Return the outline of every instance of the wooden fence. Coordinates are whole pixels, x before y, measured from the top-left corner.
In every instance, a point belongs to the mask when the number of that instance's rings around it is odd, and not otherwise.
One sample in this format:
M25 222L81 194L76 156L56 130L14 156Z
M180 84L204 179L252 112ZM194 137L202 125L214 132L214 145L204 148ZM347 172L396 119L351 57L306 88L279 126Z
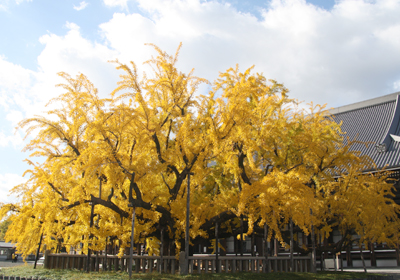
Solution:
M268 271L267 269L265 257L239 256L220 256L217 263L215 256L191 256L189 259L189 273L205 273L228 272L226 273L235 272L252 272L257 273L270 271L271 272L290 272L290 257L268 257ZM294 265L293 272L311 272L311 256L296 256L294 259Z
M61 254L51 254L46 252L45 256L44 267L50 269L70 269L87 270L87 255ZM101 270L106 271L128 271L129 256L120 257L113 255L91 255L89 271L97 271ZM161 262L159 256L140 256L134 255L132 264L134 273L160 271L160 266ZM174 274L177 263L175 256L163 256L162 261L163 265L162 268L162 272Z
M272 272L286 272L290 271L290 257L268 257L268 270L267 269L266 262L264 257L241 256L220 256L217 263L215 256L205 256L199 255L189 257L189 273L194 274L196 273L237 272L241 271L259 273L268 271ZM136 273L142 273L161 272L174 274L181 269L179 263L175 256L141 256L133 255L133 266L132 271ZM71 269L86 270L87 262L87 255L57 254L51 254L46 250L44 266L49 269ZM108 270L117 271L128 271L129 256L120 257L113 255L92 255L90 262L90 271ZM311 256L294 256L294 263L293 272L311 272Z

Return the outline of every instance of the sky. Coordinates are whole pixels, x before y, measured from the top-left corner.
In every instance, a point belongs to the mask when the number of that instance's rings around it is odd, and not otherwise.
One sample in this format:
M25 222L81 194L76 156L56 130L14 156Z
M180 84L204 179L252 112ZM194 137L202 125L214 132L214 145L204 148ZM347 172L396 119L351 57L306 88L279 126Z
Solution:
M27 181L22 175L29 167L24 161L30 154L22 150L30 138L24 139L26 132L16 128L21 120L38 115L45 116L47 102L63 92L54 85L62 82L56 73L63 71L73 76L83 72L98 88L100 96L105 97L115 88L120 73L107 61L118 59L122 62L134 61L141 72L143 62L156 53L145 43L152 43L173 55L181 41L183 45L179 57L178 67L181 72L187 72L194 68L194 75L214 81L220 73L238 64L242 72L255 64L254 72L262 73L265 77L282 83L290 90L289 96L304 103L327 104L328 108L341 106L400 91L400 0L180 0L7 0L0 0L0 202L16 202L16 196L6 196L11 187Z

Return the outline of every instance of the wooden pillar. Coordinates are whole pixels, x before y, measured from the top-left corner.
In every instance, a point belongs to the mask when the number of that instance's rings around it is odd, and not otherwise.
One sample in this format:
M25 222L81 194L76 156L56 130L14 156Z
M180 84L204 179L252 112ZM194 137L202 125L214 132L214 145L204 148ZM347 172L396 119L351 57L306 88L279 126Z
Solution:
M129 279L133 278L132 277L132 273L133 257L133 252L134 238L134 234L135 216L136 212L135 211L135 206L134 208L132 203L128 206L133 207L132 218L131 227L131 238L130 245L129 262L128 272L129 274Z
M353 267L352 260L351 250L352 248L352 243L349 243L349 244L346 249L346 257L347 267Z
M244 253L243 246L243 216L241 216L240 219L240 255L243 256L243 251Z
M254 235L254 231L251 235L251 256L255 256L255 252L254 248L255 244Z
M400 266L400 253L399 246L397 243L396 250L396 254L397 266Z
M105 254L103 264L103 270L107 271L107 245L108 237L106 237L105 248Z
M363 251L363 243L361 243L359 247L360 247L360 252L363 266L365 274L366 272L367 274L367 271L364 258Z
M42 241L43 237L43 232L40 237L40 241L39 242L38 247L35 258L34 267L32 268L36 269L37 262L39 258L39 254Z
M264 230L263 247L264 262L263 267L263 272L267 273L268 272L269 272L268 266L269 268L268 261L268 256L269 252L268 247L268 239L267 241L268 235L268 226L266 222L264 225Z
M159 273L162 273L163 271L163 264L164 248L164 229L162 226L160 234L161 243L160 252L160 260L159 269Z
M371 265L372 267L376 267L377 266L376 261L375 248L374 249L375 245L375 244L371 242L370 245L370 255Z
M89 233L88 240L88 248L87 259L86 272L89 272L91 267L90 265L91 261L91 256L90 241L92 237L91 233ZM90 224L90 230L93 226L94 210L94 208L95 204L92 202L88 203L91 205Z
M219 235L218 229L219 227L218 222L216 222L215 227L215 246L216 262L216 273L218 273L220 272L219 259L219 246L218 241L219 243L218 233Z
M238 245L237 240L238 242L237 237L238 236L234 236L234 250L236 257L238 254Z
M290 229L290 272L294 272L294 267L293 250L294 245L293 232L293 222L291 218L289 223Z
M312 273L316 273L317 272L316 265L316 248L315 231L314 226L315 225L311 224L311 236L312 250L311 255L312 253L311 266L311 271ZM312 208L311 210L310 208L310 212L311 218L313 215ZM308 239L307 240L308 242Z
M278 255L278 241L275 237L274 239L274 256L277 257Z

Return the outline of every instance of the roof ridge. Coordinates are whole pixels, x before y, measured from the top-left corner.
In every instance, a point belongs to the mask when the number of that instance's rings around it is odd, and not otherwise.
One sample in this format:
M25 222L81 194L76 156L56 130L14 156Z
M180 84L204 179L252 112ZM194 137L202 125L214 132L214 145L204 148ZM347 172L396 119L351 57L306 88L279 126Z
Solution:
M397 98L400 94L400 91L394 93L367 100L351 104L338 107L328 110L330 115L333 115L342 113L356 110L367 107L375 106L380 104L392 102L397 100Z

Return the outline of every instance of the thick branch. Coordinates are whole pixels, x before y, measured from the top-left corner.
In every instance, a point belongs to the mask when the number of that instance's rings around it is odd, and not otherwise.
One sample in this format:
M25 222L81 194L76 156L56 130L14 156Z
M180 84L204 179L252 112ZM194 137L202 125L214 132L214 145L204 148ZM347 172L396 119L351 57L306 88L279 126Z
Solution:
M156 149L159 161L162 163L165 163L165 161L162 157L161 151L161 147L157 136L155 132L152 136L152 138L156 146Z
M170 212L165 208L159 205L156 205L154 208L154 205L148 202L144 202L143 200L133 199L132 202L131 201L133 207L140 207L147 210L154 210L162 214L162 219L165 219L165 222L168 223L171 228L174 228L174 221Z
M111 201L111 199L114 193L114 188L111 188L111 192L109 196L107 197L107 201Z
M229 211L225 211L213 217L209 220L208 220L203 224L200 227L201 230L205 230L205 231L214 226L216 222L221 223L225 222L236 217L237 217L233 212L228 210Z
M239 148L240 154L239 152L238 160L238 164L241 171L241 177L243 181L249 185L251 185L251 182L246 173L244 165L244 159L248 156L240 149L242 148Z
M163 174L161 172L161 174L163 181L167 187L169 191L169 193L171 193L171 189L167 182L166 181Z
M222 140L226 139L229 135L231 131L236 124L235 120L233 120L233 123L229 130L226 134L226 135L221 138L221 140Z
M299 163L300 164L295 165L292 167L288 169L283 173L286 174L287 174L292 170L302 165L303 163L303 161Z
M117 213L121 216L125 218L127 218L131 215L129 213L123 210L117 206L117 205L110 201L107 201L97 197L94 197L92 194L91 196L91 202L95 203L96 204L101 205L110 209Z
M62 201L69 202L69 199L66 199L62 193L57 189L56 189L52 183L48 182L48 183L52 189L62 197Z
M169 139L172 128L172 120L171 118L169 128L166 140L166 149L168 149Z
M154 142L156 146L157 155L160 162L164 164L166 162L162 157L161 151L161 147L157 136L155 132L152 136ZM177 178L178 178L180 174L177 168L173 165L169 164L168 167L168 168L172 170Z
M136 199L141 200L142 200L142 197L140 189L139 190L138 186L135 181L135 172L133 172L130 181L130 196L129 198L130 200L133 199L131 191L132 189L134 190L136 195Z
M80 201L77 201L73 203L66 206L61 207L60 210L68 210L73 208L82 204ZM91 201L89 200L84 200L83 203L88 203Z

